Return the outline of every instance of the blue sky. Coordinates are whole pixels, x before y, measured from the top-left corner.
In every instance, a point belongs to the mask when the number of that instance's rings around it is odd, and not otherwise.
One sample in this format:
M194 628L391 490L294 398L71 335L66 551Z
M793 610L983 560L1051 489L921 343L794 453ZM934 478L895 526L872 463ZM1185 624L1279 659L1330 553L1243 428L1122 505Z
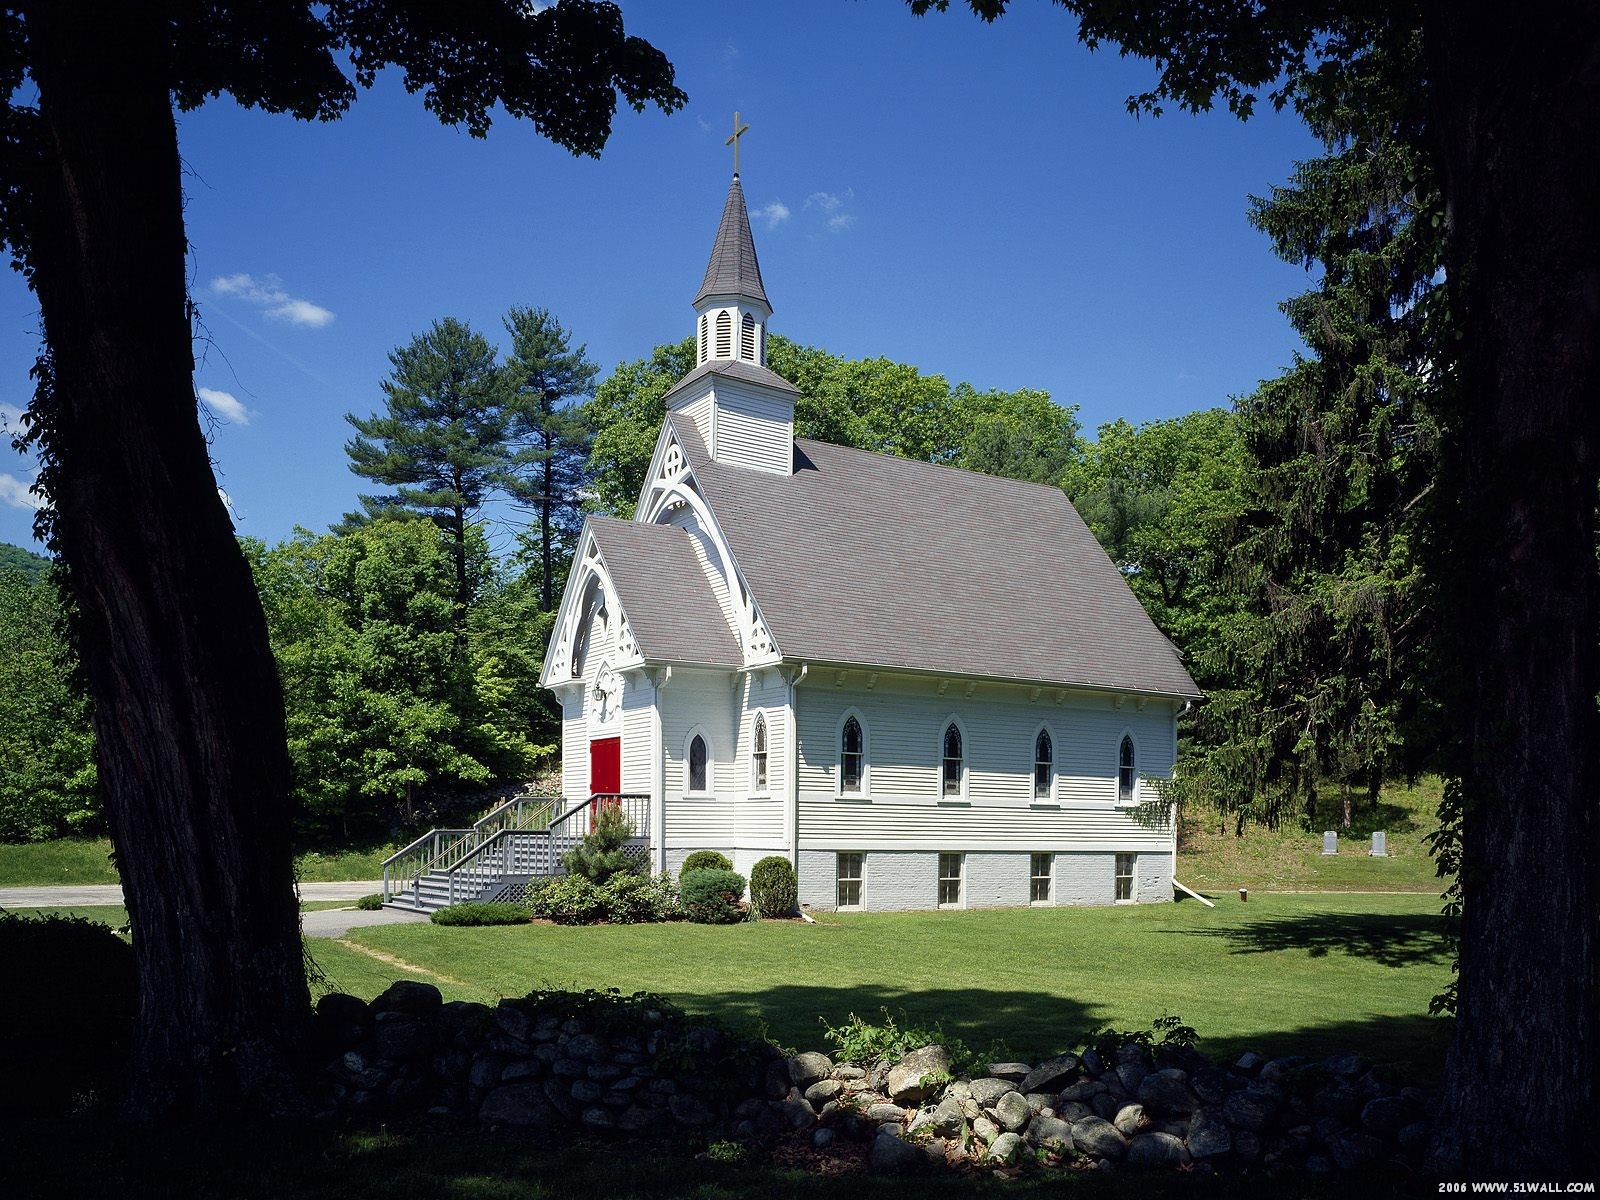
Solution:
M796 0L783 3L625 3L628 28L667 52L690 103L676 115L621 113L601 159L575 159L506 118L483 141L441 126L389 76L342 120L321 126L244 111L224 99L181 118L193 287L209 337L196 378L216 417L211 450L242 533L275 541L299 524L321 529L353 506L360 481L346 469L344 412L373 410L391 349L448 314L495 335L511 305L550 307L605 371L692 331L691 308L732 166L724 141L737 108L753 128L743 140L742 174L777 332L847 357L885 356L983 388L1042 387L1093 426L1121 417L1138 422L1224 403L1287 366L1298 344L1276 304L1307 285L1305 272L1275 259L1245 218L1248 194L1263 194L1318 148L1295 117L1265 111L1244 125L1224 113L1134 119L1122 102L1153 80L1150 65L1077 46L1073 20L1050 5L1024 2L993 27L958 12L917 20L896 0ZM36 309L18 275L0 277L0 420L27 402L38 339ZM30 545L29 461L0 448L0 540Z

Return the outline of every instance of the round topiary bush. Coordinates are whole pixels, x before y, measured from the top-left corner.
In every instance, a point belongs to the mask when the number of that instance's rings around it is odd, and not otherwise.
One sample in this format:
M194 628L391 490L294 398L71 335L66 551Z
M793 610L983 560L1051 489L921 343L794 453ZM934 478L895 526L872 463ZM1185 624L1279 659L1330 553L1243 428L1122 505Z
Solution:
M744 919L744 911L738 906L745 892L745 878L731 870L713 869L699 869L686 872L680 877L680 905L686 917L692 922L714 924L735 923Z
M0 1114L36 1116L66 1112L78 1097L112 1090L123 1081L131 1052L136 1008L136 974L132 947L105 925L66 916L29 917L11 914L0 916L0 1029L9 1033L7 1053L0 1055Z
M733 871L733 863L725 855L713 850L699 850L688 855L679 871L680 878L693 871L711 869L726 871Z
M790 861L783 856L768 856L758 861L752 869L749 882L752 902L760 916L767 918L790 917L797 911L798 902L796 873Z
M383 906L383 897L381 893L373 893L358 898L354 906L360 911L379 911Z

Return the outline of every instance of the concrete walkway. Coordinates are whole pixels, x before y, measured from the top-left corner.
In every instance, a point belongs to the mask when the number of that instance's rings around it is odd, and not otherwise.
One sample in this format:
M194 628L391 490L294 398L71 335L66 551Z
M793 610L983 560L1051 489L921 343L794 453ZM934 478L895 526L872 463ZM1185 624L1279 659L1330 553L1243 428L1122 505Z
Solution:
M121 885L78 885L74 886L0 887L0 908L75 907L122 904L123 898ZM298 885L301 901L352 900L380 891L382 881L340 881L336 882L309 882Z
M0 909L54 908L117 905L123 902L121 885L80 885L72 886L16 887L0 888ZM428 914L392 909L365 911L350 908L302 912L302 932L309 937L340 937L354 928L375 925L427 922ZM380 881L343 881L300 884L301 901L352 901L378 891L382 886Z

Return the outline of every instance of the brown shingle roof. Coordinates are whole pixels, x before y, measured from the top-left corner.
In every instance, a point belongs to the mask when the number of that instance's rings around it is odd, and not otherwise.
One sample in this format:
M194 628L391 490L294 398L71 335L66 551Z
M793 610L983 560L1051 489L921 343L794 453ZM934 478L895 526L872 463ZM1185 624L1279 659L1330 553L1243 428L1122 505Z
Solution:
M674 413L668 417L784 657L1185 697L1200 695L1173 646L1152 621L1061 490L797 438L794 474L786 476L712 462L691 420Z
M743 663L743 655L690 543L690 535L677 526L641 524L593 515L587 523L595 538L631 629L646 660L735 667Z

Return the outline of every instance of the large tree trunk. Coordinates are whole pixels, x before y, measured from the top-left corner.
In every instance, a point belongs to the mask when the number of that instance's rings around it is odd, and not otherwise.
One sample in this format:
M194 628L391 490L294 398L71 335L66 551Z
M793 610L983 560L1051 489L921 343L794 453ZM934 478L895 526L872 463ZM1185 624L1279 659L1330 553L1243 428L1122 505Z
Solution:
M31 259L54 376L37 401L58 543L76 605L81 656L94 704L101 778L133 926L140 994L132 1105L148 1118L241 1106L280 1109L293 1104L292 1059L310 1017L292 872L288 768L281 691L258 598L216 487L196 413L177 141L169 94L166 32L150 6L110 0L50 0L29 10L27 32L44 139L32 204Z
M1448 464L1450 494L1444 546L1446 615L1463 676L1453 710L1468 739L1462 767L1465 800L1460 1006L1429 1156L1434 1171L1477 1179L1587 1177L1595 1156L1597 1049L1600 1044L1600 857L1596 808L1600 783L1600 670L1595 525L1600 418L1600 159L1593 150L1600 123L1600 6L1590 0L1549 0L1529 6L1435 5L1425 23L1434 125L1448 206L1447 268L1453 313L1460 330L1458 438Z

